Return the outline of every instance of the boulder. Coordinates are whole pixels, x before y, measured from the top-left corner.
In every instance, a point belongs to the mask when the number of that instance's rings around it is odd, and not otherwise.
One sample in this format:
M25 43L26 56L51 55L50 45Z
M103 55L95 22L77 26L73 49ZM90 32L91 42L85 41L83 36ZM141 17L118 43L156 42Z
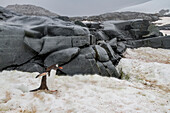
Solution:
M25 63L27 64L23 64L23 65L16 68L15 69L17 70L29 72L40 72L41 73L45 71L45 68L40 65L36 63Z
M98 61L97 60L97 65L99 69L100 75L105 76L110 76L108 72L103 64L104 63L102 63Z
M97 55L97 60L102 61L100 62L105 62L109 60L109 57L106 51L105 50L105 49L98 45L96 45L95 44L94 49Z
M109 58L112 62L113 63L115 63L117 61L115 53L109 44L105 42L101 43L100 46L104 48L108 54Z
M95 59L96 57L96 53L94 49L93 50L93 46L89 46L89 47L82 48L80 52L80 54L85 55L85 58L88 59Z
M125 51L126 47L126 45L122 42L118 42L117 51L119 54L123 53Z
M133 39L142 39L144 35L145 36L149 34L149 31L146 31L138 29L131 29L130 32L132 36Z
M90 35L90 45L96 45L97 41L97 39L94 35Z
M39 54L41 55L49 53L60 50L70 48L72 47L72 38L71 37L61 36L57 36L53 37L45 36L47 37L43 37L44 42L41 52Z
M110 46L114 49L118 48L117 47L117 38L114 38L112 39L107 43L111 45Z
M71 36L72 42L72 46L75 47L80 47L90 45L90 36Z
M73 22L77 25L84 27L88 27L83 23L84 22L78 21Z
M44 65L48 67L54 64L57 64L62 65L68 62L77 55L78 55L80 49L76 47L74 48L70 48L54 52L49 55L48 55L44 61Z
M14 23L18 25L27 26L28 27L32 26L45 25L50 23L54 23L55 22L51 19L47 17L39 16L17 16L13 17L7 20L7 22Z
M97 34L97 40L106 40L104 41L109 40L109 37L102 31L98 31Z
M105 67L107 72L109 73L110 77L114 77L119 78L120 76L115 67L112 63L111 61L107 61L109 62L104 62L103 64Z
M38 38L38 39L43 37L43 34L39 32L33 30L27 29L23 30L25 31L25 36L31 37L34 38Z
M142 31L146 31L148 28L150 24L148 20L137 19L139 20L135 19L137 20L132 20L130 26L134 29L140 29Z
M68 75L83 74L95 74L97 73L98 75L98 71L95 70L98 68L94 68L95 59L87 59L86 60L85 55L83 55L79 54L78 56L66 64L61 67L63 67L62 72Z
M24 36L25 34L23 29L22 28L14 27L16 26L1 25L0 28L0 65L0 70L1 70L9 66L16 65L20 65L28 61L33 58L33 57L37 55L35 52L26 45L25 46L24 40Z
M89 33L90 33L88 29L84 27L73 25L68 26L64 25L49 25L47 30L49 31L47 31L49 36L80 36L89 35Z
M129 47L133 48L144 47L148 47L159 48L170 49L170 36L160 36L162 37L157 37L149 38L141 40L128 41L127 44Z
M114 24L107 22L105 22L104 25L104 29L102 31L110 38L108 39L112 39L116 37L118 40L125 40L125 37L121 32Z
M44 36L47 35L47 26L49 25L45 24L41 24L43 25L31 26L30 29L39 33Z
M91 21L84 23L84 25L85 23L88 28L101 29L102 27L100 22L89 22Z
M9 10L7 10L7 9L0 6L0 20L6 20L14 16L20 16L20 14L15 13Z
M36 52L39 53L40 53L41 50L43 45L43 39L36 39L28 37L25 37L24 39L24 43Z

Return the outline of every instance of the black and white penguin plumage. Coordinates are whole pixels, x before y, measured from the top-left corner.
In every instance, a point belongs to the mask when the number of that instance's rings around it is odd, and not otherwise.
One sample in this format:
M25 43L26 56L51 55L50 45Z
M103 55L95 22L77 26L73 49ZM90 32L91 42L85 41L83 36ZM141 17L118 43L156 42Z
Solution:
M49 90L49 86L51 88L54 82L54 80L57 69L63 69L63 68L58 66L58 64L55 64L49 67L47 67L45 72L38 75L35 77L37 78L41 76L42 76L42 78L41 83L39 88L32 90L30 91L32 92L40 90Z

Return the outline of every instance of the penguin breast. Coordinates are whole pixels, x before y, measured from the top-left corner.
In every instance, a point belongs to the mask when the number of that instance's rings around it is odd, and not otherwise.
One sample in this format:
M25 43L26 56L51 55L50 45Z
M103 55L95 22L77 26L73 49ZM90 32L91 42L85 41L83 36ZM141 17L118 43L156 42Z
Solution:
M50 76L47 75L47 85L50 90L55 90L55 80L56 70L53 70L53 68L50 72Z

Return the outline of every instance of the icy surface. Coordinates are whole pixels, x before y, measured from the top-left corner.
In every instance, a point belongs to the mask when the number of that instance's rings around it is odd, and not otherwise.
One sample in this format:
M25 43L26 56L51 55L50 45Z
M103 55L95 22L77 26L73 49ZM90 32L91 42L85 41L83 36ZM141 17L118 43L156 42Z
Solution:
M126 80L120 80L115 78L103 77L96 75L76 75L72 77L68 76L53 76L54 72L52 70L52 77L47 79L54 82L51 87L58 90L57 92L42 91L32 92L28 91L38 87L40 83L41 78L36 79L35 76L40 73L33 73L14 71L4 71L0 73L0 93L0 113L52 113L116 113L166 113L170 112L170 88L170 64L159 63L154 60L142 60L137 57L136 59L129 56L129 58L123 58L117 67L124 75L130 77ZM161 59L167 59L168 55L166 56L170 50L165 50L161 49L156 50L151 48L141 48L138 50L133 50L132 56L140 53L134 51L150 51L153 55L159 54ZM146 54L144 52L142 54Z
M160 17L160 20L154 22L156 25L161 26L165 25L170 24L170 17Z
M161 26L168 25L170 24L170 17L160 17L160 20L159 20L155 22L154 22L157 26ZM164 36L166 35L170 35L170 30L160 30L160 32L162 32Z
M160 49L162 48L155 49L148 47L140 47L142 48L134 49L127 49L125 53L124 52L124 57L131 59L136 59L147 62L157 62L161 63L170 64L170 50L166 49Z

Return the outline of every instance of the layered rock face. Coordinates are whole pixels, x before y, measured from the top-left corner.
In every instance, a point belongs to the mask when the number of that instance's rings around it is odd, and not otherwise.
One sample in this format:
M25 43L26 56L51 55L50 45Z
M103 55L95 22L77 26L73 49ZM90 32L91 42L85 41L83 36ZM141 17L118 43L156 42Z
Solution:
M32 72L38 71L39 72L43 72L45 68L54 64L58 64L64 68L56 73L60 75L67 74L65 75L84 74L99 74L103 76L110 76L119 78L120 77L115 68L121 58L122 54L127 47L138 47L145 46L156 47L160 47L169 49L170 37L158 37L162 35L154 26L147 20L139 20L117 21L90 22L72 21L65 21L59 18L52 18L40 16L10 15L12 17L7 18L3 15L7 12L8 11L1 10L1 12L3 17L0 22L0 70L9 70L13 69Z

